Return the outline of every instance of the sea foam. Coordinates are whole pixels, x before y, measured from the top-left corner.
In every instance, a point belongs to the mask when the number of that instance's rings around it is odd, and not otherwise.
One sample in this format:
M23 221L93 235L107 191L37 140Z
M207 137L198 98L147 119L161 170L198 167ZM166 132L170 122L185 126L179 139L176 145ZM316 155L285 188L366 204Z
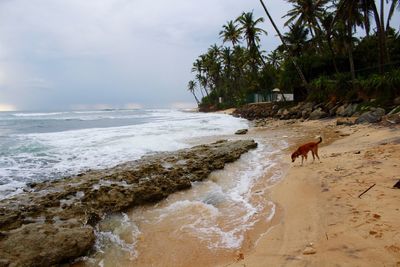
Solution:
M9 196L13 191L8 188L16 190L27 183L59 178L63 176L72 175L90 169L100 169L114 166L120 163L137 159L146 154L162 151L171 151L189 147L188 140L195 138L211 136L220 136L231 134L238 129L247 127L247 121L222 114L211 114L183 112L174 110L147 110L143 111L91 111L79 113L75 112L29 113L15 113L16 118L15 122L9 124L11 133L7 133L0 141L0 184L6 185L18 181L18 187L10 185L6 190L0 191L0 199ZM53 123L54 120L69 118L72 116L77 119L88 120L88 128L85 128L85 124L70 122ZM24 121L18 122L22 119L29 119L30 129L12 125L24 125ZM116 120L120 126L115 127L107 127L114 124ZM37 128L39 131L27 132L22 132ZM56 131L61 127L63 131ZM5 117L10 118L10 114Z

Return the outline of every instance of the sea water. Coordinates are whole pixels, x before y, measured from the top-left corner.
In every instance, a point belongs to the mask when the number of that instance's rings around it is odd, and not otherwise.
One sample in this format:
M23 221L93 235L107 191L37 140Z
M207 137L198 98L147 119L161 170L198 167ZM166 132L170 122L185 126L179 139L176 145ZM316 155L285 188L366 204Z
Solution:
M89 169L100 169L114 166L120 163L137 159L146 154L161 151L171 151L183 148L189 147L187 139L211 136L223 136L241 128L246 128L248 124L245 120L222 114L201 113L162 109L151 109L147 110L117 110L83 111L45 112L0 112L0 200L20 192L22 188L29 183L60 178L66 176L73 175Z
M287 143L283 140L267 134L257 135L237 136L233 134L236 130L249 127L248 121L223 114L188 112L176 110L152 109L154 110L113 110L91 111L39 112L0 112L0 200L22 192L24 187L29 183L60 178L82 172L89 169L103 169L128 161L137 159L146 154L164 151L171 151L217 140L221 138L227 139L252 138L258 143L258 147L241 156L238 161L226 165L223 170L213 172L206 181L193 183L191 189L173 194L166 199L156 204L137 207L119 214L110 214L101 220L96 227L96 245L93 253L75 265L80 266L213 266L220 260L232 259L232 255L255 242L252 232L260 234L266 231L271 220L275 216L276 207L269 197L269 187L282 177L284 171L281 162L281 151L287 147Z

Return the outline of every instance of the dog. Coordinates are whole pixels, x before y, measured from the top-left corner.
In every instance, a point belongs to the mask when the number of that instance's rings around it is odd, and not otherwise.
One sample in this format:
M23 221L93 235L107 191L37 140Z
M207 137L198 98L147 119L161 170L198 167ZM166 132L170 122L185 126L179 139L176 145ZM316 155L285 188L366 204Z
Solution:
M313 142L307 143L301 146L294 152L293 152L291 156L292 162L295 162L295 159L300 156L302 157L302 160L301 165L303 165L303 160L306 159L307 161L307 155L310 150L312 153L313 159L313 163L315 160L315 156L317 157L320 162L320 159L318 155L318 143L319 145L322 141L322 137L320 135L319 137L319 141L317 142Z

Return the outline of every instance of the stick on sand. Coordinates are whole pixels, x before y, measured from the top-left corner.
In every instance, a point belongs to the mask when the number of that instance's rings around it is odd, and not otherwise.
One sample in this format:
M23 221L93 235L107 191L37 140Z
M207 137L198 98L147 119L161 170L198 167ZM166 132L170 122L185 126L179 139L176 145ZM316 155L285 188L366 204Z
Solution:
M377 184L374 184L371 186L359 195L358 198L362 198L360 197L367 192Z

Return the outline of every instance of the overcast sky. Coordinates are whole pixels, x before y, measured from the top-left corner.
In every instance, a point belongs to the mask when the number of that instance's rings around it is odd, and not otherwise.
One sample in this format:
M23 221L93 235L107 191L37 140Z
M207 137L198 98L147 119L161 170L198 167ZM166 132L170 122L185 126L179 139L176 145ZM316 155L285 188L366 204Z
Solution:
M191 69L193 61L211 45L215 43L221 43L218 34L225 22L239 16L242 12L254 11L256 17L265 16L258 0L207 0L199 1L177 0L162 1L134 0L0 0L0 109L39 110L89 109L98 108L173 107L183 107L194 104L192 97L186 89L187 83L192 78ZM291 8L285 1L265 1L278 25L283 26L282 16ZM278 45L279 41L269 22L265 21L263 26L270 33L262 42L263 49L270 51Z

